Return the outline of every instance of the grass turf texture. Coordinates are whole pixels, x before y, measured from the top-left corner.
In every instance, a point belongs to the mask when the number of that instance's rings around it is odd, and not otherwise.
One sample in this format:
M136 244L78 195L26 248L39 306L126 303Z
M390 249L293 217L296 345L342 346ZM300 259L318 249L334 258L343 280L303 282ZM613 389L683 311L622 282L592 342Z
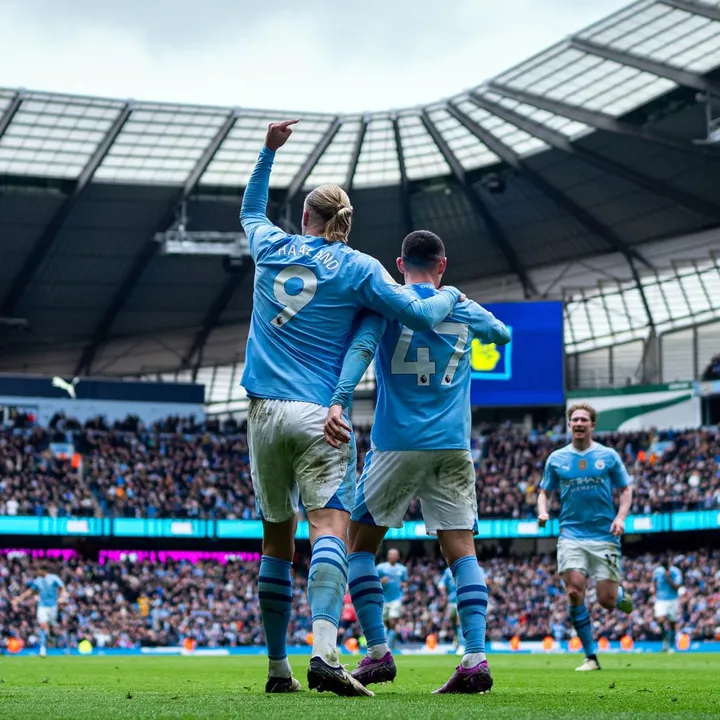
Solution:
M616 655L601 657L602 672L576 673L573 668L581 662L580 656L491 656L496 689L484 696L429 695L448 678L458 658L448 656L398 658L398 678L393 685L375 686L376 698L344 698L304 691L293 695L264 695L266 664L260 657L207 658L103 657L0 658L0 718L6 719L165 718L267 718L290 717L304 720L367 717L373 720L419 718L426 720L488 716L494 720L549 717L564 718L707 718L720 716L720 653L666 656ZM308 657L291 657L296 676L305 687ZM356 665L358 658L350 658L350 668Z

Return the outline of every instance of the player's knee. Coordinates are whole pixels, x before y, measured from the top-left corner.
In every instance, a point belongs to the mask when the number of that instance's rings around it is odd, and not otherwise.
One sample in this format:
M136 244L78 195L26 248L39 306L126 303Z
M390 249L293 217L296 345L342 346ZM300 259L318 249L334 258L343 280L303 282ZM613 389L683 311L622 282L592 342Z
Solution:
M584 601L585 594L583 590L579 588L572 586L568 586L566 590L567 599L572 606L581 605Z
M344 542L347 547L348 542L347 535L349 519L349 514L345 512L327 508L313 511L307 513L310 530L310 537L311 543L320 536L329 535L337 537Z

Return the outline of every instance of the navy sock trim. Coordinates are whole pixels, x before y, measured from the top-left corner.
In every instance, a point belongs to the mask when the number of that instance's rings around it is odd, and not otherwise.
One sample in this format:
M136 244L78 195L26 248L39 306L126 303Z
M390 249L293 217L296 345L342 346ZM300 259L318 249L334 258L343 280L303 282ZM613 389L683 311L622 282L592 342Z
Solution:
M279 601L285 603L289 605L292 603L292 595L283 595L283 594L266 591L261 591L257 594L260 600L268 600Z
M288 580L267 576L260 575L258 579L259 584L268 583L286 587L292 587L292 581Z
M375 582L380 583L379 577L375 575L365 575L367 576L362 576L354 579L349 583L349 587L352 591L352 588L360 584L367 582Z

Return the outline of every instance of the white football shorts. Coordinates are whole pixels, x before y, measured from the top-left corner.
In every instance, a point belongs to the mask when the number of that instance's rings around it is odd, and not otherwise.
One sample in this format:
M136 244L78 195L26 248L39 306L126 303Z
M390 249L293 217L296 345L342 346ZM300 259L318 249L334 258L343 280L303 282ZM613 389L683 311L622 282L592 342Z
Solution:
M571 570L577 570L596 580L610 580L617 583L621 582L621 551L619 545L613 542L576 540L561 537L557 544L558 570L561 574Z
M37 608L36 619L39 624L55 625L58 621L58 606L44 606L38 605Z
M654 618L665 618L673 622L678 622L680 618L680 602L678 598L674 599L666 600L656 600L654 604Z
M402 600L398 599L393 601L385 601L383 608L383 621L386 622L390 619L393 620L401 619L403 607Z
M404 516L413 497L419 497L427 532L433 534L440 530L471 530L477 533L477 501L474 464L470 452L465 450L380 451L374 448L366 454L364 469L358 484L355 506L352 519L360 523L385 527L401 528Z
M342 444L339 449L332 448L324 439L323 429L328 409L316 404L305 402L254 398L249 401L247 430L252 482L258 509L262 519L275 523L287 521L298 512L300 498L307 511L332 508L350 512L353 505L356 481L356 452L354 434L350 444Z

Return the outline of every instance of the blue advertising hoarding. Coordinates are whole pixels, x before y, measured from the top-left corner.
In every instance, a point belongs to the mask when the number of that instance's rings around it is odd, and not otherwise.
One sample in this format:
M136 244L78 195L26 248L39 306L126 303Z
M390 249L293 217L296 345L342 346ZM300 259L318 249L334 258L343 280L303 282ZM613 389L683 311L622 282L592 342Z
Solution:
M511 341L505 346L485 345L478 339L473 340L471 356L472 376L471 400L472 406L543 406L564 404L563 308L561 302L549 301L488 304L484 306L507 325L511 334Z
M35 535L54 536L135 537L206 539L262 539L262 523L257 520L207 520L185 519L77 518L73 517L59 518L24 516L0 516L0 535L26 536ZM626 519L625 534L659 533L663 532L720 529L720 510L709 510L646 515L631 515ZM545 528L539 528L534 518L521 519L479 519L477 539L537 537L558 537L559 527L557 518L551 519ZM391 528L385 538L392 540L428 539L424 522L406 522L402 528ZM296 537L301 541L309 538L308 522L299 522Z

